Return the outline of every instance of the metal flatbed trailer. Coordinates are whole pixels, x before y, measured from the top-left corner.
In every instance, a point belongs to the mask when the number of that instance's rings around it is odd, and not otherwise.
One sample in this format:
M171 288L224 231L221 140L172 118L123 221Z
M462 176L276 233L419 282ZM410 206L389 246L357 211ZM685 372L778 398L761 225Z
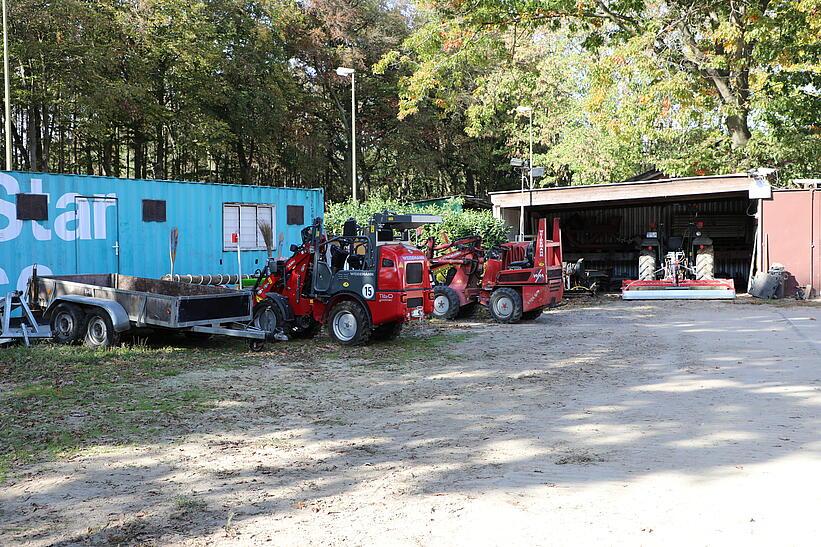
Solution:
M239 337L251 340L252 349L260 349L265 341L274 339L275 335L253 326L253 293L248 290L239 291L231 289L115 274L97 274L54 276L37 276L35 271L29 283L29 300L42 310L43 318L49 320L53 338L58 342L71 343L83 340L85 344L94 347L108 347L116 344L121 334L142 329L148 329Z

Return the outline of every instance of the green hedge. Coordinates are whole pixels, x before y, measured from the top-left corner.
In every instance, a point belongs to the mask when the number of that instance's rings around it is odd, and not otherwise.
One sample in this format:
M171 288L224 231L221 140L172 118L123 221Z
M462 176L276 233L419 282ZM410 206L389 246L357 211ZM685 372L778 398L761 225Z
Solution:
M366 226L373 214L386 211L399 214L420 213L439 215L443 218L442 224L425 226L423 238L434 236L440 243L440 233L445 233L450 240L471 235L481 235L486 248L507 241L507 228L501 220L494 219L490 211L462 210L455 210L454 205L461 205L461 199L455 198L441 205L421 206L407 204L391 199L374 198L364 202L354 203L350 200L342 203L331 203L326 207L325 224L327 231L333 234L341 234L344 222L349 218L354 217L359 225Z

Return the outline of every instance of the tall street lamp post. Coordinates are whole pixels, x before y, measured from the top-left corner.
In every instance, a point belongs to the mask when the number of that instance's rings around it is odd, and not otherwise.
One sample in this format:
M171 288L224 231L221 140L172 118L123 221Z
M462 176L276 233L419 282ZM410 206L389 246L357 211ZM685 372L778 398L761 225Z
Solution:
M529 158L528 162L529 172L529 189L533 191L533 109L529 106L518 106L515 111L519 114L527 114L529 118ZM525 233L525 204L524 181L524 176L522 176L521 200L520 213L520 239L524 241Z
M356 155L356 111L355 88L355 69L344 67L337 67L336 72L339 76L346 77L350 76L351 80L351 132L352 176L352 198L354 203L358 202L357 193Z
M10 80L9 67L8 44L7 19L7 9L6 0L2 0L3 47L4 65L5 110L5 136L6 170L12 170L12 158L11 119L10 96Z

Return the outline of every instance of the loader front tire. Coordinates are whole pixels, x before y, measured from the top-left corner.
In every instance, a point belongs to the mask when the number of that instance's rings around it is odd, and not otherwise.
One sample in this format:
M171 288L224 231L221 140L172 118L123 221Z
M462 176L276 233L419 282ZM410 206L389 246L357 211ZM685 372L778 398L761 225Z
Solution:
M349 346L364 345L369 341L372 330L370 320L364 307L355 301L344 301L335 305L331 310L328 316L328 330L332 339L342 345Z
M655 251L647 249L642 249L639 256L639 274L638 279L642 281L655 280L655 273L657 269L656 259L656 255Z
M433 317L442 320L452 320L458 315L460 308L460 303L458 295L456 291L450 287L445 285L438 285L434 287L434 294Z
M696 256L696 280L709 280L714 279L714 247L711 245L705 245L703 248L698 250Z
M491 295L488 307L492 318L496 321L502 323L515 323L521 320L523 312L522 298L518 292L511 288L504 287L495 290Z

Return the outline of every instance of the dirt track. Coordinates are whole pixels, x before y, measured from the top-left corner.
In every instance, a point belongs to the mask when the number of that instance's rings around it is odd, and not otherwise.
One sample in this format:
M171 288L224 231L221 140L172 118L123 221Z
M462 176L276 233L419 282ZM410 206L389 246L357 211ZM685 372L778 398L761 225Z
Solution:
M815 543L821 528L821 308L721 303L628 303L606 301L550 311L533 324L501 326L475 322L451 330L471 335L443 348L439 361L355 362L333 359L316 364L274 362L238 369L189 373L168 382L221 389L225 394L218 407L191 419L186 434L146 446L94 448L62 461L31 466L0 488L0 544L263 544L557 544L788 544Z

